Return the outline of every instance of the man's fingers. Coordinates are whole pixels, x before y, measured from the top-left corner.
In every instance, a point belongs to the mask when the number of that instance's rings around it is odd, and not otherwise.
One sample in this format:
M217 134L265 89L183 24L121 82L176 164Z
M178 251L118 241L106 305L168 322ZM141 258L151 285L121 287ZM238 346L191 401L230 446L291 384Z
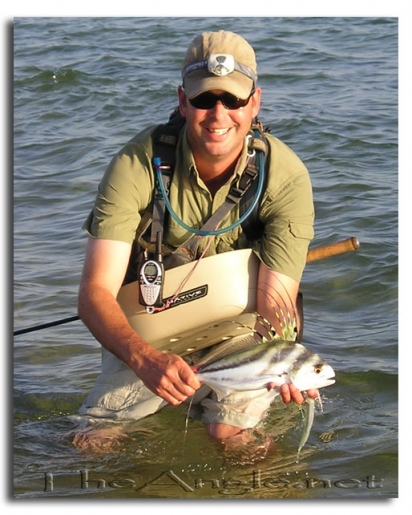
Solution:
M289 404L291 400L291 394L290 389L288 384L283 384L281 387L280 391L282 398L282 399L285 404Z
M319 397L319 390L315 389L312 389L307 391L307 395L313 399L315 399Z
M179 358L172 367L168 368L159 382L157 394L163 398L164 400L173 405L178 405L185 401L189 397L193 396L195 392L201 385L193 372L185 362Z
M188 364L187 365L183 360L183 364L182 367L179 371L180 378L183 383L193 390L196 390L200 388L201 384L197 378L195 374ZM192 394L194 393L193 391Z
M305 398L302 392L297 389L293 384L285 384L281 386L281 394L283 402L289 404L292 400L298 404L302 404L305 402ZM306 392L309 397L316 399L319 395L318 389L313 389Z
M156 394L161 397L167 402L172 405L178 405L185 401L189 397L195 393L193 389L186 388L186 391L180 391L183 389L177 387L170 381L165 378L163 378L159 384L157 389Z

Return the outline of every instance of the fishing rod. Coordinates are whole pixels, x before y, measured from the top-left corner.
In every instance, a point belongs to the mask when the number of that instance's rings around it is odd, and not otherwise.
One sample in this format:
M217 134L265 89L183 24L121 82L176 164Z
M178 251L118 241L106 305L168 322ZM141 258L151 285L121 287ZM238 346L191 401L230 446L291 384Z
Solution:
M62 319L47 323L42 324L27 328L19 330L14 331L13 335L15 336L35 331L47 328L64 324L75 321L80 320L80 317L76 315L77 316L73 316Z
M306 263L308 263L329 257L351 251L355 251L359 249L360 245L358 240L356 237L352 237L345 240L335 243L311 249L308 251L307 256ZM14 331L13 335L16 336L39 330L80 320L80 317L76 315L51 322L38 325L19 330Z

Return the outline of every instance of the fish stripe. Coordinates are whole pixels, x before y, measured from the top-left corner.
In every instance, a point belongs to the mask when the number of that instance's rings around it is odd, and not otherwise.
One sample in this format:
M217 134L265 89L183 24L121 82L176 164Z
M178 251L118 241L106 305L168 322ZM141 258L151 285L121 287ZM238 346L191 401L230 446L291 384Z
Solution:
M246 363L252 363L257 361L263 357L268 350L264 348L260 349L260 345L247 350L247 352L243 351L236 352L227 357L222 363L216 362L211 363L205 366L199 365L198 370L200 372L213 372L217 371L226 370L236 369L242 366ZM239 359L239 355L243 355L244 354L243 359Z

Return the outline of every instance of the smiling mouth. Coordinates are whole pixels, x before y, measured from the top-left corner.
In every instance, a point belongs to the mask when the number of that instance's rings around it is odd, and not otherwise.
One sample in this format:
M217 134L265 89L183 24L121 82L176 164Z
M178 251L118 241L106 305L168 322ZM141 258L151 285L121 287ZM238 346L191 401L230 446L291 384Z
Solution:
M212 134L221 135L223 135L229 132L230 129L228 128L216 129L212 129L208 128L207 130Z

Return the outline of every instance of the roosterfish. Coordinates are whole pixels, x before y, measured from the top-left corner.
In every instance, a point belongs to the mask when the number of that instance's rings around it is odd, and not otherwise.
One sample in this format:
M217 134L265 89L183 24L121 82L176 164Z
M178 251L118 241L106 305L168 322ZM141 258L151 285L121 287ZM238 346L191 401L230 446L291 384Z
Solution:
M265 389L272 392L274 400L280 393L280 389L283 384L293 384L298 390L303 391L322 388L335 383L335 373L332 367L328 364L318 355L300 343L283 339L271 333L260 341L251 333L230 339L212 350L192 368L200 382L210 387L216 394L219 400L234 392L238 392ZM298 450L298 457L309 436L314 418L314 400L308 397L303 411L304 427ZM282 336L288 336L293 333L285 331Z
M192 367L199 381L207 385L215 391L219 400L233 392L254 390L266 388L279 390L283 384L293 384L300 391L322 388L335 383L335 374L333 368L329 365L318 355L300 343L275 339L260 342L250 335L238 338L234 338L225 346L220 346L216 353L210 353L205 360L200 361L196 366ZM236 345L241 347L248 345L236 351Z

